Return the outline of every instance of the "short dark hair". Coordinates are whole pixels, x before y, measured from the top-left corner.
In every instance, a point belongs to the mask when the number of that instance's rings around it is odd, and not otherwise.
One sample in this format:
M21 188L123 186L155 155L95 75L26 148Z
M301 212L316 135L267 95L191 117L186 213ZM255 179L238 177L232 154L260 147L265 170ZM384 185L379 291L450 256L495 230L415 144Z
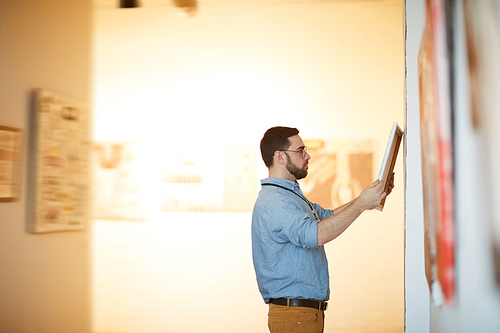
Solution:
M299 130L295 128L285 127L273 127L267 130L264 135L260 143L260 148L262 157L265 164L269 169L273 164L273 157L275 152L279 150L283 150L288 149L291 143L288 138L299 134Z

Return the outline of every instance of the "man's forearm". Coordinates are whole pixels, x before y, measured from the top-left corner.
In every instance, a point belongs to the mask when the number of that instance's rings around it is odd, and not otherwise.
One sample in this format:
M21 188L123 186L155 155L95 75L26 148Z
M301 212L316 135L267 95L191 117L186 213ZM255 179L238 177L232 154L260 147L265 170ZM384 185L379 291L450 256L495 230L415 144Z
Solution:
M338 207L333 210L333 214L335 214L333 215L341 213L344 209L351 205L354 201L354 200L351 201Z
M334 239L344 232L365 209L362 208L361 205L357 204L356 199L334 210L334 215L322 220L318 224L318 246L321 246L325 244Z

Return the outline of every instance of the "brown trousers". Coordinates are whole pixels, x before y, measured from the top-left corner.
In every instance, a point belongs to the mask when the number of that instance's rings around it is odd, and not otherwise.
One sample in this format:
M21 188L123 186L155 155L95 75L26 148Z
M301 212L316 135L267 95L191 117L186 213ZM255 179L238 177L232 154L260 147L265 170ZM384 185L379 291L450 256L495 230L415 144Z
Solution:
M268 323L269 329L271 333L323 333L324 325L324 311L306 307L286 306L271 304L269 304Z

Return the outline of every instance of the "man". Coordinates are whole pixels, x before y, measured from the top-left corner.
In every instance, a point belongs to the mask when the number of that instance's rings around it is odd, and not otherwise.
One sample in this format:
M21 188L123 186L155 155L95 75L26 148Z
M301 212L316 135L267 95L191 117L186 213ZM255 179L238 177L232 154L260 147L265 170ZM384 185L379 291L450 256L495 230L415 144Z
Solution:
M269 171L269 178L261 181L262 187L255 205L252 218L252 238L253 258L259 289L265 302L269 304L268 325L271 333L284 332L323 332L324 322L324 314L329 296L329 276L327 259L323 245L341 235L364 210L374 209L393 188L393 176L390 181L388 193L384 193L383 183L377 180L363 190L359 196L351 202L333 210L325 209L319 205L308 201L304 196L297 181L307 176L310 157L297 129L285 127L273 127L266 131L260 145L262 157Z

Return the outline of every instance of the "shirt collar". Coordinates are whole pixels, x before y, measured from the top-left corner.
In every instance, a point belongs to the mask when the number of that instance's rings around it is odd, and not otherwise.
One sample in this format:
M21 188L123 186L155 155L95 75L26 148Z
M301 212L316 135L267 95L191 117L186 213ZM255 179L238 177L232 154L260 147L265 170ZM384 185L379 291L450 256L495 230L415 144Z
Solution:
M296 190L294 189L300 188L299 184L297 181L293 181L281 178L266 178L261 180L261 184L274 184L282 186L291 190Z

